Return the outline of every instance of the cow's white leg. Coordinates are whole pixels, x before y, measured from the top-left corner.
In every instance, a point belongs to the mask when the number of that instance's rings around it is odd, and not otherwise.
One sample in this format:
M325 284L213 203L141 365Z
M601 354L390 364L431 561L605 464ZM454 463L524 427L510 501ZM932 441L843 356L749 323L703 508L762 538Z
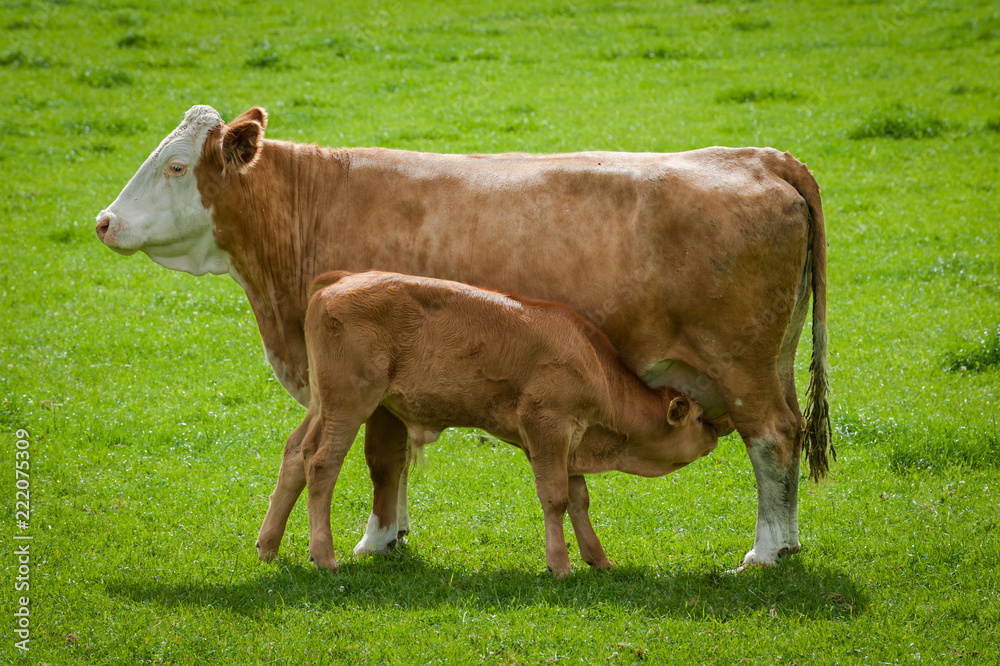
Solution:
M400 489L408 456L408 432L404 424L383 407L377 407L366 422L365 439L365 456L373 486L373 505L364 536L354 549L356 555L384 552L398 541L399 523L397 515L401 492L405 493L405 489Z
M367 523L364 536L354 548L354 555L368 555L378 553L385 553L388 549L396 544L398 529L396 521L383 526L376 513L371 513Z
M408 499L407 495L408 483L408 474L411 462L410 460L412 452L408 452L407 461L401 473L397 501L397 545L404 545L411 528L408 507Z
M774 441L766 438L754 438L748 448L748 453L754 468L758 493L758 508L754 547L744 557L743 566L762 565L767 566L775 564L780 557L799 551L798 524L797 519L799 466L798 456L794 456L790 466L780 465Z
M382 553L395 546L400 546L406 544L406 536L409 532L410 528L407 499L407 485L409 465L408 460L402 471L398 488L396 518L395 523L383 525L375 512L371 513L366 526L365 534L354 550L355 555Z

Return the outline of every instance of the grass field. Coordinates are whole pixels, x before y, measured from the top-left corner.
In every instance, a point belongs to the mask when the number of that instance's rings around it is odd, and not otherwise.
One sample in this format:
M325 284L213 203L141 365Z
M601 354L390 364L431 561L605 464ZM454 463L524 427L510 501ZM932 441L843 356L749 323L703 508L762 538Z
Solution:
M2 663L408 663L977 663L1000 664L1000 195L1000 11L993 2L532 2L340 3L321 10L294 2L3 2L0 6L0 231L0 491ZM577 573L557 582L544 569L542 520L528 466L519 452L468 430L446 433L410 481L415 528L409 545L384 558L349 558L369 513L371 490L360 445L353 448L334 495L334 540L343 565L338 573L316 572L308 562L305 506L295 507L278 562L259 565L252 546L274 483L284 439L305 414L272 377L243 291L228 277L197 278L159 268L142 255L120 258L98 243L92 225L149 153L195 103L213 104L228 119L256 103L269 109L271 137L333 145L376 145L442 152L610 150L675 151L711 145L767 145L790 151L811 166L823 190L829 240L829 316L837 462L827 480L799 488L803 551L772 569L726 574L752 545L756 498L752 468L739 438L728 436L712 456L661 480L612 475L591 480L592 519L616 568L602 575L588 570L571 547ZM17 439L30 451L30 526L15 527ZM15 648L19 598L30 597L30 652ZM18 548L30 542L29 591L18 591ZM799 386L804 387L806 347L799 354Z

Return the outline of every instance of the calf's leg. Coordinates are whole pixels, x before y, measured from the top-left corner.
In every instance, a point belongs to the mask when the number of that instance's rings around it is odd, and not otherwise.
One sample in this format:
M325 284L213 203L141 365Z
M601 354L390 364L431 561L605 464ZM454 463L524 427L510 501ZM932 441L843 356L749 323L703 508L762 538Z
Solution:
M568 454L573 433L572 428L563 425L555 420L534 415L521 420L522 443L527 450L534 475L537 493L541 503L544 517L546 564L558 579L569 574L571 569L566 544L563 524L569 501Z
M301 445L307 431L314 419L314 415L311 411L296 430L290 435L285 444L283 458L280 468L276 487L270 497L268 509L258 535L256 546L260 560L269 560L276 557L285 529L287 520L294 505L306 484L306 478L301 449Z
M334 553L330 518L333 489L347 453L350 448L361 425L361 419L353 420L339 415L337 420L325 419L320 428L316 428L318 436L313 436L313 428L306 436L302 446L307 486L307 502L310 533L309 549L310 557L318 568L336 569L338 565Z
M595 532L589 517L589 495L585 479L582 475L569 476L568 511L580 551L581 556L584 562L597 569L609 569L611 565Z

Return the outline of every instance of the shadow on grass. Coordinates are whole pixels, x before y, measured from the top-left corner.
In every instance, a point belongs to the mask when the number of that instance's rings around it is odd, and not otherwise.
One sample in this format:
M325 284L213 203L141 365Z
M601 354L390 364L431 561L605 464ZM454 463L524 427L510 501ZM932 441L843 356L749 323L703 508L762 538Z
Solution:
M276 565L261 565L260 574L248 579L225 582L162 582L148 578L108 581L108 594L142 604L152 603L170 607L209 606L266 621L273 610L275 622L281 621L282 610L302 608L376 611L381 608L414 609L449 606L493 612L538 606L577 608L617 607L653 617L671 616L722 621L764 612L773 617L800 617L845 620L864 612L869 604L867 592L845 574L826 567L807 567L793 558L772 569L754 569L741 573L669 571L639 567L624 567L600 572L583 570L564 580L556 580L547 572L536 573L510 570L471 571L428 564L403 552L384 557L344 562L335 574L280 560Z

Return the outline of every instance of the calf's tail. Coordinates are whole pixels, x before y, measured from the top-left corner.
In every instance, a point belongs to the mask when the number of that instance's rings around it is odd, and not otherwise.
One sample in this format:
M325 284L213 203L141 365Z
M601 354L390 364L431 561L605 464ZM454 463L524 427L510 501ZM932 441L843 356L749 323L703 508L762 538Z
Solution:
M310 298L322 289L335 283L341 279L352 274L346 271L330 271L317 276L312 282L309 293Z

